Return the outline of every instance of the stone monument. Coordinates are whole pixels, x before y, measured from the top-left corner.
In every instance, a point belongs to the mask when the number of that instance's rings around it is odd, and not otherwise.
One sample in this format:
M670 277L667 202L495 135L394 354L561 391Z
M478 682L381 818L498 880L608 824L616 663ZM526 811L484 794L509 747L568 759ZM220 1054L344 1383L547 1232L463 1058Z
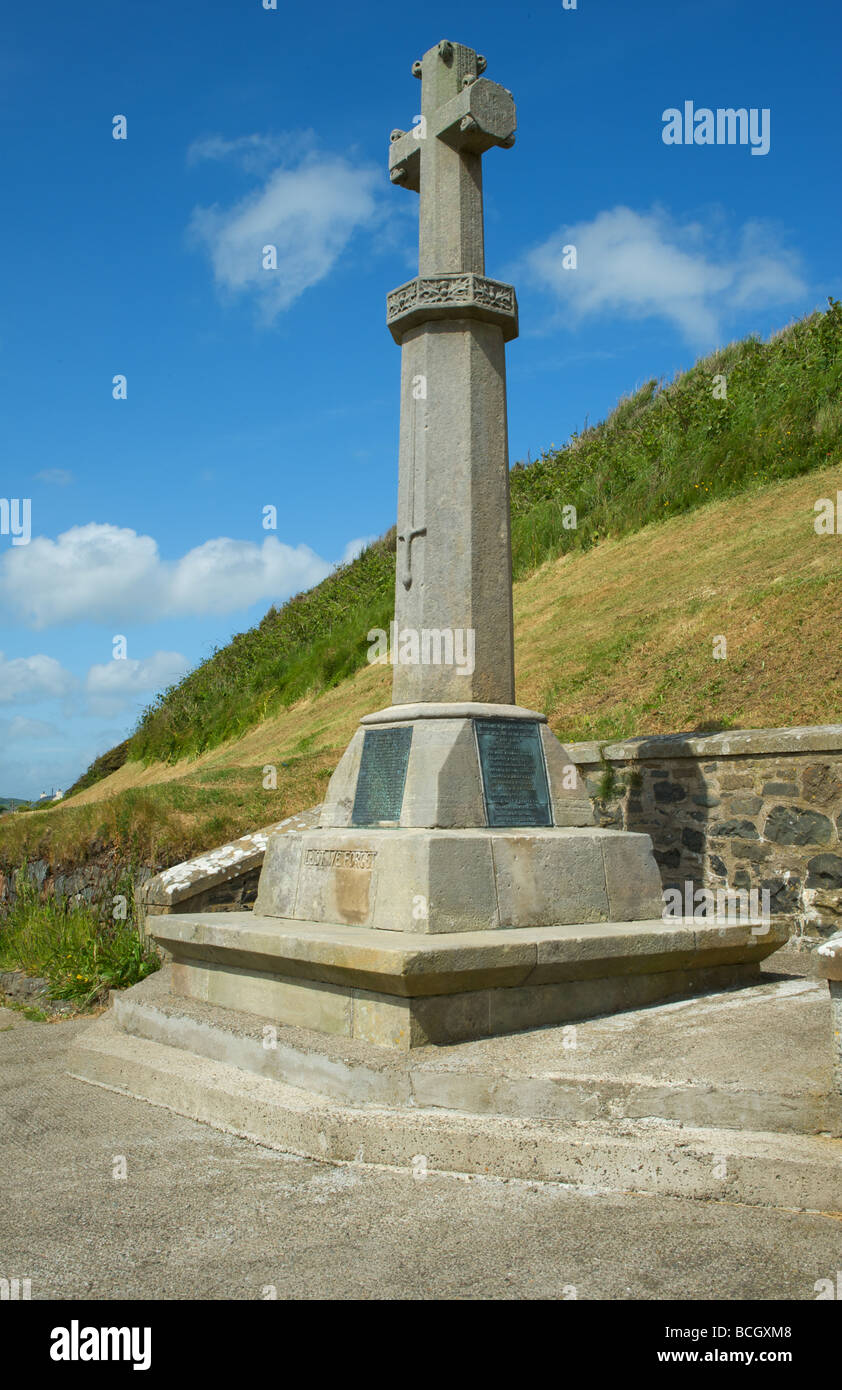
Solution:
M774 932L661 919L661 883L649 836L597 828L582 780L542 714L515 704L506 398L505 346L519 331L514 288L485 276L481 156L493 146L513 146L516 120L512 94L483 76L486 61L469 47L443 40L412 67L421 84L421 118L411 130L391 133L391 182L420 194L419 275L387 296L387 320L402 355L393 705L364 717L330 783L318 827L275 836L268 844L254 913L167 915L147 919L152 935L173 955L173 994L276 1021L393 1048L457 1041L571 1020L755 978L759 961L780 943Z

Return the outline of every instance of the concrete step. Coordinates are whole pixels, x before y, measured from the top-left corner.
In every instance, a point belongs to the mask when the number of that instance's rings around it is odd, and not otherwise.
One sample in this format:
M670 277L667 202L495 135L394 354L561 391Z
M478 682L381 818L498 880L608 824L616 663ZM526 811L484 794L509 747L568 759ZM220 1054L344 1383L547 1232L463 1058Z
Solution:
M572 1118L568 1115L515 1114L514 1097L531 1095L524 1078L510 1078L512 1086L488 1090L481 1109L482 1085L473 1087L474 1110L421 1102L418 1075L413 1078L414 1093L408 1099L397 1093L395 1068L371 1069L366 1082L360 1057L329 1055L316 1046L302 1053L313 1085L290 1085L276 1074L262 1074L188 1049L203 1032L207 1050L221 1042L205 1020L188 1019L178 1047L123 1030L112 1010L75 1039L69 1067L72 1076L137 1098L283 1151L339 1163L354 1163L537 1180L608 1192L634 1192L720 1200L791 1209L836 1212L842 1211L842 1140L826 1136L689 1124L659 1116ZM229 1036L232 1055L241 1059L249 1047L232 1027ZM326 1095L328 1085L356 1087L356 1100ZM436 1076L453 1083L453 1071L426 1068L426 1079L435 1092ZM155 1009L137 1005L136 1024L143 1013L148 1028ZM540 1110L540 1086L522 1105ZM513 1040L492 1039L466 1048ZM276 1054L260 1046L266 1059Z
M254 1015L171 994L169 967L114 999L115 1020L123 1031L354 1105L418 1106L480 1114L567 1121L659 1118L686 1124L804 1134L842 1133L842 1106L831 1085L830 1008L826 986L798 979L770 981L759 986L582 1022L573 1027L548 1028L450 1046L417 1048L408 1053L274 1023Z

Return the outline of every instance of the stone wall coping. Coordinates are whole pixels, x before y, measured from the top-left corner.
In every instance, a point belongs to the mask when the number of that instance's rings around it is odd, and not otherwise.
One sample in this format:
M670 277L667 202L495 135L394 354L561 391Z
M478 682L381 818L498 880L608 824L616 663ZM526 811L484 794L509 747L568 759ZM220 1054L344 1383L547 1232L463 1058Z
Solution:
M232 878L241 876L262 865L268 840L271 836L313 827L321 810L320 805L243 836L238 839L165 870L147 881L138 895L146 906L170 906L190 898Z
M600 764L600 748L605 760L620 762L635 760L650 761L668 758L725 758L751 755L821 753L842 751L842 724L743 730L730 730L708 735L689 733L646 736L605 744L595 741L564 744L566 751L576 766Z
M838 932L822 943L816 948L815 953L819 975L823 978L834 981L842 981L842 932Z

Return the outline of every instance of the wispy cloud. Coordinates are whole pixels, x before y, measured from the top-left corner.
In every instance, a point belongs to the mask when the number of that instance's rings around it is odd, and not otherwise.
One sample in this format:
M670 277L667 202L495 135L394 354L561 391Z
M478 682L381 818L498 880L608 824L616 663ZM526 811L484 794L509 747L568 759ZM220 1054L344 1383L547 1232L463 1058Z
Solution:
M0 704L30 703L65 696L72 690L75 684L74 677L55 659L43 654L7 660L0 651Z
M187 162L190 167L212 161L233 163L245 172L263 174L270 172L275 166L288 162L291 157L297 161L314 152L318 143L315 132L309 129L273 134L256 133L231 139L215 134L195 140L187 149Z
M53 486L67 486L75 481L74 475L69 471L61 468L51 468L42 470L35 475L35 480Z
M620 205L597 215L593 220L563 227L525 255L521 272L533 286L551 293L567 318L574 323L604 314L631 319L659 318L672 322L697 348L717 343L734 310L793 303L807 293L798 255L786 247L777 228L756 219L730 230L721 212L713 210L707 223L677 221L659 206L644 214ZM575 269L564 269L564 247L575 246L578 260Z
M64 718L77 714L110 717L118 715L136 704L138 697L167 687L183 677L191 665L188 659L179 652L157 651L142 659L123 658L92 665L83 679L79 679L53 658L42 654L6 660L0 652L0 705L11 706L59 700ZM58 734L59 730L44 720L15 715L12 719L0 719L0 735L13 739L34 739Z
M194 143L188 152L188 161L230 159L245 171L262 176L260 185L229 206L195 207L188 230L193 244L207 251L219 290L235 295L254 294L264 319L269 322L330 273L355 231L377 221L376 188L383 183L382 169L318 150L312 131L289 136L252 135L232 140L212 135ZM276 248L276 268L264 267L264 250L268 245Z
M60 736L60 732L56 725L39 719L34 719L24 716L16 716L10 719L0 719L0 739L9 742L14 742L26 740L41 740Z

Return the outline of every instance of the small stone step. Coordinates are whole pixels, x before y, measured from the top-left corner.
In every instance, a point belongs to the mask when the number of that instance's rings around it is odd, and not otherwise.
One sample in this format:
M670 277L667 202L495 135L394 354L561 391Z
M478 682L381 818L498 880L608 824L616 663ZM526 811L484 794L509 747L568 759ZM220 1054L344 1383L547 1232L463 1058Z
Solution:
M640 1192L828 1212L839 1210L842 1143L839 1139L688 1126L663 1120L584 1120L576 1122L449 1111L421 1106L351 1105L170 1046L123 1032L107 1013L75 1041L69 1068L71 1076L138 1098L283 1151L339 1163L357 1163L416 1170L421 1162L427 1170L524 1178L609 1192Z

